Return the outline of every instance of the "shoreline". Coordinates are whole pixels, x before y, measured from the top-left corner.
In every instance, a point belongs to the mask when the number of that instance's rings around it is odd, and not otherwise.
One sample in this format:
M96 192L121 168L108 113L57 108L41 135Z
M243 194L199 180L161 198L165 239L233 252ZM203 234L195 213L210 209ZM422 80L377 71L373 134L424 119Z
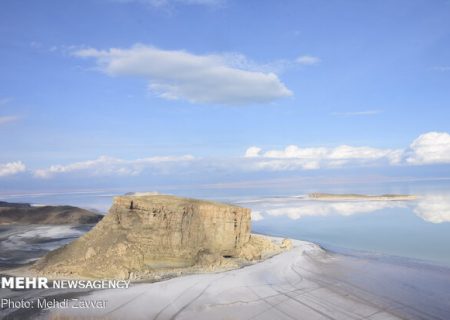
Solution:
M347 256L325 250L315 243L298 240L293 240L293 248L260 262L229 271L185 275L156 282L133 282L129 289L109 289L80 292L53 290L53 292L33 292L44 296L61 299L71 294L76 294L78 298L89 301L108 300L105 308L74 309L70 307L62 309L51 309L45 312L37 310L32 314L40 319L75 318L80 319L106 316L110 319L136 318L171 319L222 319L224 314L229 315L230 319L247 319L256 318L289 319L299 314L305 315L301 319L345 319L349 318L384 319L397 319L401 318L416 319L424 318L445 319L444 315L450 313L450 307L443 302L450 297L448 290L450 283L450 269L436 270L432 268L415 268L403 262L371 260L364 257ZM405 281L413 283L415 287L405 286Z
M283 247L284 241L291 239L269 236L262 234L256 234L252 233L251 236L263 239L263 244L269 243L273 247L267 248L263 247L259 248L261 255L260 259L254 260L246 260L242 258L234 258L226 259L223 263L219 264L214 263L210 265L195 265L187 267L177 268L169 268L157 270L147 277L133 278L129 278L124 280L130 280L131 283L153 283L190 275L194 275L225 272L239 269L263 262L290 249ZM45 277L51 281L54 280L98 280L101 278L94 278L78 276L48 274L40 272L34 269L34 265L38 259L32 263L12 268L2 269L0 273L14 277L21 276Z

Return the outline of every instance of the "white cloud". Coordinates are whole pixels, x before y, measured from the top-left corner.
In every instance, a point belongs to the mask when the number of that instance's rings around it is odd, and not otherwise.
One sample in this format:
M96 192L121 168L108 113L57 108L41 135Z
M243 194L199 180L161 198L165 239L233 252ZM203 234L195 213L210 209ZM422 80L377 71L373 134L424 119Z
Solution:
M153 157L131 160L127 160L106 156L102 156L94 160L90 160L64 165L53 165L48 168L36 170L34 173L35 177L42 178L49 178L55 175L76 172L78 173L83 172L93 175L136 175L147 169L158 169L160 172L165 170L169 165L182 165L195 159L190 155L185 155L183 156Z
M254 146L247 149L244 156L249 161L248 166L254 170L271 170L275 171L303 169L308 170L324 168L336 168L348 165L405 165L450 164L450 134L443 132L428 132L415 139L408 148L402 149L377 148L366 146L356 146L342 145L335 147L312 147L304 148L294 145L287 146L285 149L268 150L264 152L261 148Z
M373 164L381 161L390 164L396 164L400 163L402 155L402 150L392 149L381 149L369 147L358 147L343 145L332 148L322 147L302 148L295 145L291 145L281 150L270 150L263 153L260 147L252 147L246 150L245 157L259 160L254 162L255 169L280 170L286 170L303 169L308 170L335 167L340 167L350 163L357 164Z
M427 164L446 163L450 163L450 135L445 132L431 132L420 135L417 139L415 139L412 143L406 153L406 162L411 164L418 165Z
M275 73L269 72L251 71L236 67L236 59L230 62L230 55L197 55L184 51L170 51L142 45L136 45L129 49L118 49L114 48L107 50L87 49L79 50L74 53L77 57L95 58L101 70L111 76L138 76L149 80L149 89L165 99L183 99L194 103L236 105L244 104L267 103L280 98L291 96L292 92L282 83Z
M251 147L247 149L245 153L245 157L249 158L252 157L257 157L259 156L262 149L258 147Z
M359 146L341 145L334 147L307 147L303 148L295 145L290 145L283 149L264 150L256 146L249 147L243 156L228 158L195 158L190 155L166 157L154 157L131 160L126 160L118 158L103 156L96 159L63 165L55 165L34 171L34 176L40 178L47 178L55 175L73 172L90 175L137 175L148 169L156 169L151 171L160 174L181 172L179 170L201 173L218 172L248 172L261 170L274 171L305 170L314 170L326 168L338 168L354 166L409 165L418 165L442 163L450 163L450 134L431 132L419 136L408 149L377 148L366 146Z
M16 162L11 162L3 164L0 164L0 177L14 175L25 171L26 170L26 166L20 161L14 161Z
M296 60L297 63L303 65L315 65L320 63L321 61L321 59L315 56L303 55L304 56L299 56Z
M0 125L1 125L17 121L20 118L16 116L0 116Z
M224 60L228 66L239 69L250 71L260 72L267 73L274 73L278 74L294 66L294 64L292 61L285 59L281 59L261 64L251 60L244 55L236 52L229 53L224 53L220 55Z

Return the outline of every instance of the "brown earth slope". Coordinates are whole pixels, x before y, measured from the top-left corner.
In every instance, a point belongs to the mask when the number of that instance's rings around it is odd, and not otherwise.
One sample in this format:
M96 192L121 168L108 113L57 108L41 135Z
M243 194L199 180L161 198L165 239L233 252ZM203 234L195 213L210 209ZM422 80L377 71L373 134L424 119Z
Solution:
M102 219L103 215L98 214L87 210L71 206L43 206L35 207L28 204L0 202L0 225L25 224L50 224L61 225L68 224L72 225L87 224L92 224L96 223Z

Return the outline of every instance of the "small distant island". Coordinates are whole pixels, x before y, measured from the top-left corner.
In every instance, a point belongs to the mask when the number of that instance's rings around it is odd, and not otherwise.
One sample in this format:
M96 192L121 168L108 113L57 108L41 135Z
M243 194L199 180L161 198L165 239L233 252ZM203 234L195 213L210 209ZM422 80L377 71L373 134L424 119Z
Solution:
M39 206L35 206L28 203L12 203L0 201L0 225L23 225L36 224L69 225L74 225L95 224L103 218L103 215L77 207L64 205L56 206L49 206L45 205Z
M404 201L415 200L418 198L414 195L392 194L373 195L355 194L342 194L320 193L308 193L308 198L312 200L327 200L331 201L338 200L359 200L382 201Z

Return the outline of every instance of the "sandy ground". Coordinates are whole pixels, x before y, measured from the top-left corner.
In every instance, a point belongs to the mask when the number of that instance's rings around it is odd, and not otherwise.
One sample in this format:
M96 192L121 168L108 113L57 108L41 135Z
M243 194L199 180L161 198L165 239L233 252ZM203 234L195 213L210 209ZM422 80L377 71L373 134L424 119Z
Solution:
M43 320L58 315L73 316L78 318L131 319L301 319L441 319L446 319L450 313L450 274L448 269L436 270L430 269L420 270L420 266L357 258L327 253L312 243L296 241L294 249L257 264L240 269L221 273L186 276L152 284L135 284L130 289L97 291L83 298L96 301L107 300L107 307L103 309L56 309L42 315Z

